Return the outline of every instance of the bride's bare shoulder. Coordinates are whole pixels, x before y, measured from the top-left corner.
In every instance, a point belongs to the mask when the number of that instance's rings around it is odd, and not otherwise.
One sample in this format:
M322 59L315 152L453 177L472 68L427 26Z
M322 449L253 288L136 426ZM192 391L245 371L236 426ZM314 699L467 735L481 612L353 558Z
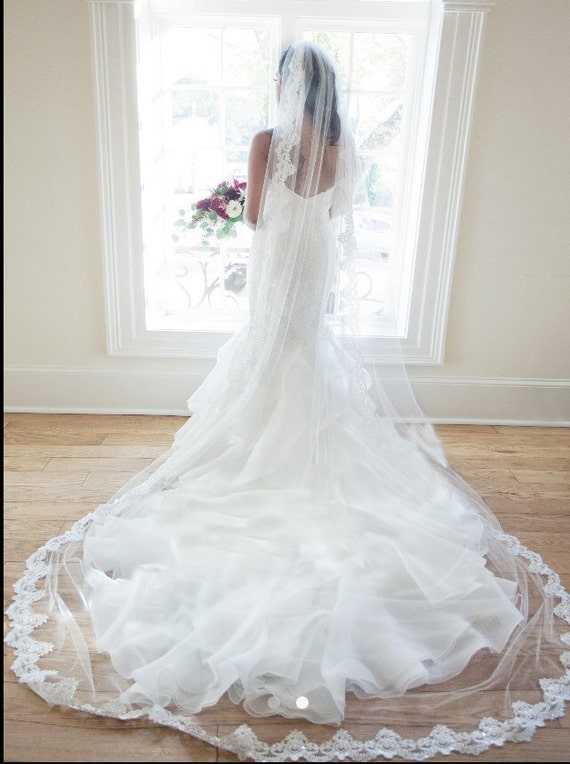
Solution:
M269 128L260 131L254 134L252 138L252 143L255 143L263 145L265 144L270 145L273 135L273 128Z

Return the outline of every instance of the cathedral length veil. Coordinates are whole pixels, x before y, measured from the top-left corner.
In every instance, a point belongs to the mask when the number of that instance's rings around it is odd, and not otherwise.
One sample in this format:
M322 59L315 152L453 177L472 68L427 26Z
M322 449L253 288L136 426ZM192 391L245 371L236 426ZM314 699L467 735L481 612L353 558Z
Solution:
M249 264L250 318L221 351L216 366L188 402L192 416L176 434L170 450L103 505L33 553L15 590L6 642L14 649L16 676L49 703L125 720L147 717L255 761L403 758L414 761L453 751L476 754L505 742L530 740L538 728L563 715L568 692L569 595L539 556L505 533L483 501L448 465L438 437L416 403L395 343L385 343L386 360L373 375L360 359L354 268L359 243L352 224L352 198L359 174L355 148L344 121L336 71L327 55L308 42L290 47L283 65L278 121L272 133L267 172ZM258 717L278 718L279 739L265 742ZM368 739L353 738L342 725L363 724ZM208 731L230 718L236 722L227 735ZM339 301L335 319L325 318L332 299Z

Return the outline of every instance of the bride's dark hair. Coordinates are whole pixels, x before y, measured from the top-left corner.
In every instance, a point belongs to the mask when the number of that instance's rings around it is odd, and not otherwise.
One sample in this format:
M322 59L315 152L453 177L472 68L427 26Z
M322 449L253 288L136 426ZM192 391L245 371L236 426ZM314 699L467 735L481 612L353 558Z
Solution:
M311 79L306 99L305 106L308 111L313 117L319 89L321 84L322 75L330 76L333 87L333 92L328 134L330 145L334 145L338 142L341 131L341 121L338 111L338 107L336 87L336 77L334 69L324 54L320 57L314 49L310 51L312 68L311 75ZM291 51L292 45L285 49L281 55L278 68L279 75L283 76L283 69L288 53Z

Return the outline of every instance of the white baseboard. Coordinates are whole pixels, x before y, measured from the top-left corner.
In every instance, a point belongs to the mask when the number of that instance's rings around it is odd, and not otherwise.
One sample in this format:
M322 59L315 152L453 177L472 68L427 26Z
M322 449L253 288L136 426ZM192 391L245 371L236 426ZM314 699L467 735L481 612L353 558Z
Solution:
M186 401L203 380L204 374L183 371L138 369L120 369L45 367L6 367L4 373L4 412L60 413L179 415L189 415Z
M178 415L187 415L186 401L203 380L204 373L173 370L158 371L145 369L113 370L96 368L34 367L11 367L4 369L4 412ZM421 376L414 371L412 382L420 405L434 423L491 424L541 426L570 426L570 380L473 377L439 377Z
M537 379L470 377L418 377L412 379L413 387L420 406L434 423L491 424L525 426L570 426L570 379Z

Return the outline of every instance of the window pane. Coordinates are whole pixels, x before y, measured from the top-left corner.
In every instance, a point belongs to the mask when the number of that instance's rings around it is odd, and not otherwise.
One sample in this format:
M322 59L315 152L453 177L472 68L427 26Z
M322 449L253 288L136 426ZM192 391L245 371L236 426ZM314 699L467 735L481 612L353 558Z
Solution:
M270 77L269 65L270 57L270 33L266 30L231 28L224 31L223 65L224 81L227 86L235 86L255 88L267 88L267 84Z
M393 34L370 34L354 34L354 51L352 77L352 86L356 89L383 91L401 91L405 86L410 44L409 36Z
M221 256L216 253L204 249L196 250L180 248L174 258L173 278L169 282L168 307L167 313L171 315L187 315L189 311L194 315L194 320L207 320L208 315L219 314L233 314L242 317L247 307L245 292L245 282L246 264L244 260L229 252Z
M391 155L386 153L366 158L365 164L365 178L364 182L366 194L366 200L368 208L380 208L392 211L397 198L400 173L400 155Z
M399 155L392 155L384 153L364 157L364 174L363 193L354 210L355 234L357 238L359 258L357 264L358 279L357 283L360 305L360 316L374 316L385 319L391 318L387 312L387 296L391 287L391 277L395 259L394 224L395 217L394 210L397 194L400 171Z
M319 44L333 56L337 63L342 76L342 87L346 88L350 78L351 58L351 41L352 35L350 32L329 30L327 31L304 31L303 38Z
M399 141L402 117L403 102L399 97L395 98L390 96L363 94L356 93L351 96L349 110L349 120L355 136L357 148L362 151L368 151L389 146L393 149L401 147Z
M222 62L220 53L222 46L222 31L218 28L198 28L178 26L163 28L161 50L163 77L166 82L176 82L181 80L191 83L197 83L207 85L218 85L221 81Z
M267 126L268 114L268 93L245 92L228 93L225 100L225 133L226 145L233 147L241 146L248 147L254 134Z
M185 107L184 111L177 106L172 119L171 144L171 165L173 169L174 181L173 192L178 193L191 193L205 186L214 167L221 171L221 153L219 147L219 99L217 94L205 91L185 91ZM177 116L183 112L185 116ZM180 99L176 100L180 105Z
M219 141L219 134L220 100L218 91L210 89L197 89L193 87L184 87L184 80L178 80L172 90L172 112L174 124L178 124L178 120L190 120L193 127L197 132L196 138L201 142L217 145Z
M221 152L218 148L209 149L200 147L200 144L194 141L194 133L190 131L175 133L175 140L172 150L173 184L172 191L176 194L192 194L192 201L196 201L195 195L202 193L211 183L212 174L221 178L223 174L223 158ZM183 206L186 199L176 202L178 207Z

